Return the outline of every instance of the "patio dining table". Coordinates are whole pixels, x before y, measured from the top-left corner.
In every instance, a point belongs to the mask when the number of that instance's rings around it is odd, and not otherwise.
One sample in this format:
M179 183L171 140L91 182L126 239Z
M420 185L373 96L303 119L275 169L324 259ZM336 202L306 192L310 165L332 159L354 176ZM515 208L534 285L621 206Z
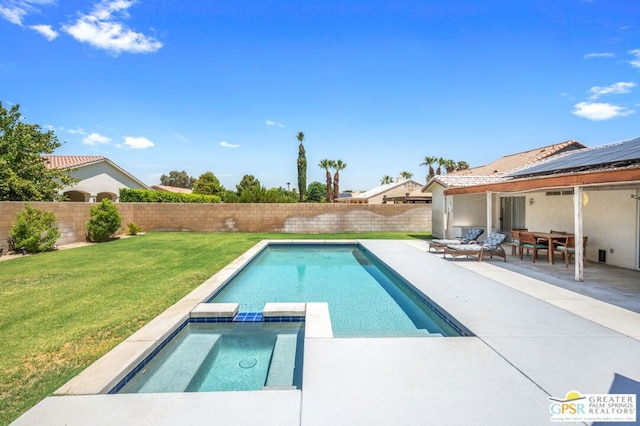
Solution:
M532 232L535 238L540 239L546 239L547 241L548 262L552 264L554 263L553 250L553 244L554 240L565 239L567 236L567 234L561 233L556 233L533 231Z

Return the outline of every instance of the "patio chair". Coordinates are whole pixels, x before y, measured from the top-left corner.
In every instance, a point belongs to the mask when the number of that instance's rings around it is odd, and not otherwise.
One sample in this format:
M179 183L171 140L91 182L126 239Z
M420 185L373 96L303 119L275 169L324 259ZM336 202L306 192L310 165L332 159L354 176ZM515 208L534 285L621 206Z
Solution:
M457 244L453 244L446 246L443 250L443 258L446 258L447 254L451 255L453 261L458 256L478 257L478 261L482 261L483 258L488 255L491 259L495 255L503 258L506 263L506 253L501 245L508 235L501 233L492 233L483 243Z
M447 245L452 244L468 244L472 243L477 242L478 237L484 233L484 230L481 228L473 228L467 231L464 236L452 239L437 239L429 241L429 246L428 251L431 251L432 247L437 252L442 251Z
M522 244L520 240L520 232L523 231L527 231L527 229L520 230L512 229L510 232L512 248L512 255L516 256L516 250L518 255L520 255L522 250Z
M549 250L548 244L542 242L534 236L534 234L530 232L520 232L521 244L520 259L524 258L523 257L523 252L526 248L528 254L531 249L533 252L533 263L535 263L538 257L538 251L542 250L545 251Z
M556 230L551 229L549 232L551 234L558 234L566 236L571 234L566 231L562 231ZM563 239L559 240L554 239L553 242L554 248L553 246L554 252L556 251L555 249L557 245L557 241L563 241L561 240Z
M571 257L575 256L575 236L568 236L564 242L559 241L554 249L554 252L557 251L563 254L565 264L567 268ZM584 236L583 239L583 264L586 268L586 250L588 237Z

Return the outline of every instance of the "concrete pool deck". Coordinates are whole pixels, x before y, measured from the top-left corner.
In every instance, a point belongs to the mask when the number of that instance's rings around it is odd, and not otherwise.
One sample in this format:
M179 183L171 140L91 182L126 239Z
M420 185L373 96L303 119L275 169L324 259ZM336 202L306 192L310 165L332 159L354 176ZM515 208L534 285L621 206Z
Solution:
M583 394L640 393L640 314L528 277L498 266L502 259L483 262L447 261L426 252L426 243L419 241L364 240L361 244L413 284L437 304L474 333L475 337L421 338L305 338L303 390L202 393L114 395L69 395L48 397L15 421L17 425L61 424L74 425L140 424L149 425L180 425L200 422L229 425L242 425L252 422L269 425L409 425L442 424L539 425L549 423L549 396L563 398L571 389Z

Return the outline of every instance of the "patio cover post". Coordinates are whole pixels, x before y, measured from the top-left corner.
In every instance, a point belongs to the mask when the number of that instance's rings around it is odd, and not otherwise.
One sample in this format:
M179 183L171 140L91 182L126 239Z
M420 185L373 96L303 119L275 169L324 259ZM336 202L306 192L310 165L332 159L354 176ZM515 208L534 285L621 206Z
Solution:
M582 210L583 206L583 188L579 186L574 186L574 223L575 245L575 253L574 258L575 262L575 281L584 281L583 271L584 273L584 265L583 261L584 257L583 236L583 214Z
M487 217L486 225L487 227L486 234L487 238L491 234L492 230L493 206L492 201L493 197L493 193L489 191L486 194L486 201L487 211L486 210Z

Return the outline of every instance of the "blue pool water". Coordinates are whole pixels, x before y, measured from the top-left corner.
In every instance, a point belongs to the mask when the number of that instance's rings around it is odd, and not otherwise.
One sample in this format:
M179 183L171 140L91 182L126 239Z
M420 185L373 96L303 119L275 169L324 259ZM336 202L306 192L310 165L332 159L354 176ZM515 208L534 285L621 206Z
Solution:
M117 387L117 393L198 392L260 390L264 388L300 388L302 377L303 323L189 323L155 355L138 367L136 374Z
M428 307L426 297L412 289L410 285L358 245L332 244L324 245L270 244L233 278L209 302L232 302L240 304L239 312L261 312L266 302L328 302L333 331L336 337L357 336L423 336L430 335L457 336L461 334L459 326L433 305Z

